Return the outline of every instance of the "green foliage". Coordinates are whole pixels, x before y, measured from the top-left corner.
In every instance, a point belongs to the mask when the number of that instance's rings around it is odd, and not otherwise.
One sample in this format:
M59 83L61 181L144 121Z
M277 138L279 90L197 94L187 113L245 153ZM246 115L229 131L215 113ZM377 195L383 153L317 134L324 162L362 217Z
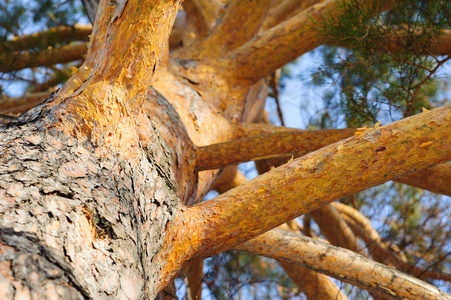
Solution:
M318 54L322 56L323 65L315 71L312 82L315 86L327 84L333 86L322 94L327 114L318 118L316 124L322 127L329 125L324 120L344 113L347 126L360 126L364 124L374 123L380 118L384 119L388 116L394 119L411 115L420 112L422 107L429 108L439 105L437 70L450 58L436 56L430 51L442 29L450 28L449 12L451 3L429 0L424 1L406 0L398 1L396 7L375 17L372 12L378 10L379 1L366 1L348 0L343 3L341 8L345 13L338 16L326 16L321 26L317 26L320 35L325 38L330 46L322 47ZM334 120L329 120L331 126Z

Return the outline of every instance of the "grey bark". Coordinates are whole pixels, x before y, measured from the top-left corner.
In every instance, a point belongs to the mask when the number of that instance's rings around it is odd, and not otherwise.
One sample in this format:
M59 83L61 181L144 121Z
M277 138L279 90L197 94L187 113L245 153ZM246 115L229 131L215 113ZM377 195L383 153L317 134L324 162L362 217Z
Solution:
M151 262L162 245L165 228L179 202L175 186L170 179L170 160L167 156L167 148L149 119L149 130L153 130L154 141L148 149L142 149L142 159L137 163L129 162L103 145L94 145L88 141L80 142L75 138L49 128L54 121L50 112L41 105L20 118L17 122L0 126L0 299L13 299L20 296L37 299L99 299L151 299L155 297L154 283L158 281L158 271L161 267Z

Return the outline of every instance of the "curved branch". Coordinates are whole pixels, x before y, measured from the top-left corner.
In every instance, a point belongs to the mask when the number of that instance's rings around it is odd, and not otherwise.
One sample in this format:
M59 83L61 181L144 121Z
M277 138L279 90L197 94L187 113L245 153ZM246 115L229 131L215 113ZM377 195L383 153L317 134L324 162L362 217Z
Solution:
M220 24L216 26L214 30L202 46L216 57L220 57L229 51L233 50L247 42L249 40L258 32L272 2L272 0L262 0L242 1L236 0L232 2ZM236 30L238 24L240 24L240 30Z
M318 299L327 300L344 300L348 299L332 281L326 275L316 272L304 267L297 264L289 263L282 261L278 261L284 270L290 278L302 291L306 295L308 300L314 300Z
M427 283L396 270L368 259L348 250L340 248L303 236L279 229L274 229L266 233L235 247L235 249L240 250L290 263L298 264L310 269L363 288L374 293L390 299L451 299L450 295Z
M192 21L195 27L200 38L206 37L211 28L214 26L219 15L219 6L214 1L198 0L185 0L183 3L183 7Z
M324 0L309 0L305 1L293 0L284 0L270 10L262 26L262 31L269 29L273 27L281 22L285 20L289 17L304 10L313 5Z
M343 218L335 207L331 205L326 205L316 210L311 212L310 214L314 220L318 225L322 233L331 244L337 246L348 249L359 254L364 255L365 253L364 248L359 243L358 239L354 233Z

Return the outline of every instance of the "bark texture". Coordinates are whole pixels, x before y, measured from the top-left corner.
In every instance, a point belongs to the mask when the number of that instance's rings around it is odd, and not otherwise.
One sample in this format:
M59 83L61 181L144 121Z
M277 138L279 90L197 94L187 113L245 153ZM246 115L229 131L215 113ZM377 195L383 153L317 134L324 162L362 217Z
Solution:
M157 131L153 130L153 138L149 148L142 148L137 161L126 160L106 145L94 145L89 141L82 142L54 129L44 130L51 118L48 111L41 111L39 106L15 124L4 125L0 134L0 199L0 231L2 272L1 276L3 299L12 299L21 295L45 299L58 295L61 299L82 299L86 297L97 299L115 298L122 299L153 298L156 292L154 286L158 280L157 273L148 270L163 268L152 261L162 245L165 228L179 202L175 185L170 178L171 171L167 147Z

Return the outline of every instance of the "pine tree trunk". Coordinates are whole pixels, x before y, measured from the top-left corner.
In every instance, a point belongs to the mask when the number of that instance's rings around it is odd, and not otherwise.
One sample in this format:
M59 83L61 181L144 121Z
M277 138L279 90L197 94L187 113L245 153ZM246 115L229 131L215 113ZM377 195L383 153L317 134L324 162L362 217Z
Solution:
M159 280L157 272L161 266L153 262L153 258L162 245L165 227L179 203L175 183L171 178L170 161L166 155L169 151L168 146L160 139L158 131L154 128L152 141L147 149L141 148L140 160L125 159L118 153L112 153L106 145L95 145L88 140L83 141L52 128L50 111L36 109L19 123L4 126L0 132L0 270L0 299L15 299L20 296L37 299L87 299L115 298L120 299L152 299L155 295L155 283Z

